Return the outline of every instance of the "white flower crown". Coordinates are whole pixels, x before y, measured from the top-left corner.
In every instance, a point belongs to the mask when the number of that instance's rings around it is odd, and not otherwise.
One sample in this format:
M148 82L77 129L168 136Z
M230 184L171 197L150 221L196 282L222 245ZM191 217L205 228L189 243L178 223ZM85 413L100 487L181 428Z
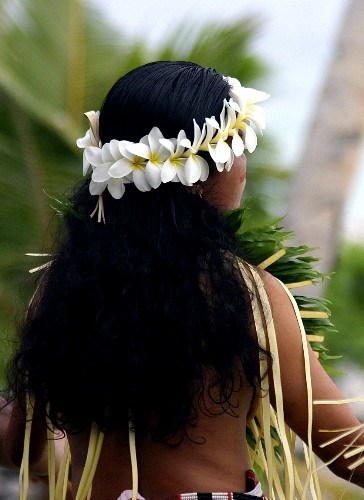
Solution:
M265 120L262 108L255 104L269 98L269 94L249 88L244 88L236 78L224 77L231 87L229 92L230 100L224 100L219 123L214 117L206 118L202 130L194 119L194 136L192 144L183 129L179 132L177 138L169 139L164 138L159 128L155 127L137 143L124 140L113 140L102 145L99 138L99 112L92 111L85 113L90 123L90 128L84 137L77 140L77 147L84 148L83 159L83 173L86 174L91 165L93 170L90 185L90 194L100 196L107 186L112 197L119 200L125 192L125 184L132 183L141 191L147 191L158 188L161 183L180 182L186 186L190 186L199 181L205 181L209 173L209 166L205 159L196 154L200 151L208 152L215 163L218 171L230 170L234 160L234 155L241 156L246 148L251 153L256 149L257 137L251 123L262 133L265 126ZM227 142L231 136L231 141Z

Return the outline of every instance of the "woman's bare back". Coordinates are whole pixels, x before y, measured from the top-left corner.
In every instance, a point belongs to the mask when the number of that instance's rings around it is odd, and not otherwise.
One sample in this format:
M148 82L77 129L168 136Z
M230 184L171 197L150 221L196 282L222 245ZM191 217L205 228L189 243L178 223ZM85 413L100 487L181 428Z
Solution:
M244 389L236 397L240 402L235 416L221 412L221 407L215 409L216 416L206 415L200 412L197 426L189 431L189 439L185 438L180 445L175 446L154 442L150 436L136 440L139 485L137 490L148 500L175 500L178 493L201 491L245 491L246 484L245 473L251 467L247 450L245 431L246 427L246 417L249 411L251 400L251 391ZM106 433L92 489L92 500L116 500L122 491L131 489L132 483L130 454L127 431L114 431ZM85 464L88 442L88 433L69 435L72 458L72 485L74 496Z

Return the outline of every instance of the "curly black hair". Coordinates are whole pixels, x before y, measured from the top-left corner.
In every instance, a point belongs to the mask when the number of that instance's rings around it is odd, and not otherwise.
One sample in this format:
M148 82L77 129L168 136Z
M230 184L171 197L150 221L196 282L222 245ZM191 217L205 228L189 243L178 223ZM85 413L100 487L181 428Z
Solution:
M176 434L196 424L199 409L212 392L223 410L235 414L231 404L232 394L246 385L256 395L260 384L258 356L267 354L259 346L254 333L249 292L238 270L238 259L244 257L235 235L220 212L179 183L170 182L148 192L141 192L129 183L121 200L114 200L108 192L104 192L105 225L89 217L95 206L95 197L90 195L87 178L71 196L72 214L66 214L59 248L36 293L21 332L21 346L13 362L13 386L15 393L33 392L40 408L56 426L68 432L78 432L94 422L103 430L125 427L130 418L139 434L152 431L154 439L168 442ZM103 105L100 117L100 135L103 143L116 139L138 140L157 125L166 137L173 137L182 128L191 136L193 117L201 126L205 118L219 113L229 90L226 81L214 71L189 63L162 62L147 65L132 71L114 84Z

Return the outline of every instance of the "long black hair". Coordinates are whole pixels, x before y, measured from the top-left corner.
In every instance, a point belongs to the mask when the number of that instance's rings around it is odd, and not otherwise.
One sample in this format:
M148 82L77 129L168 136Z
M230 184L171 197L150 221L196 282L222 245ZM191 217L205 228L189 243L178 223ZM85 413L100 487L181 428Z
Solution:
M255 394L259 385L259 356L262 352L253 333L249 293L237 268L237 259L243 256L235 236L220 212L180 184L171 182L145 193L128 184L123 199L116 200L104 192L105 225L88 216L95 208L96 198L90 195L87 178L74 192L70 201L75 213L65 216L61 241L53 262L39 286L21 333L21 345L13 364L13 387L16 392L32 392L42 411L48 414L54 424L68 432L77 432L95 421L101 429L125 428L130 418L139 434L152 431L154 438L165 441L196 424L200 407L209 408L205 398L213 397L221 406L221 411L234 413L231 403L233 393L247 384ZM176 137L179 130L184 129L188 137L193 138L193 117L201 127L206 117L218 116L230 90L227 82L214 70L183 62L156 62L137 68L118 80L107 95L100 114L100 136L103 144L113 139L137 141L157 125L165 137ZM212 164L210 176L217 170Z

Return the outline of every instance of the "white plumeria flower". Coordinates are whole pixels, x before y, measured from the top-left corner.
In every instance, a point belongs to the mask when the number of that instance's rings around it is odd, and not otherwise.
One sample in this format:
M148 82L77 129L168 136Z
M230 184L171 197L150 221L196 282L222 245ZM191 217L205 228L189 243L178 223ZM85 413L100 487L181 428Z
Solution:
M235 116L230 125L233 137L231 145L233 151L236 156L240 156L246 148L251 154L256 148L257 144L257 137L254 129L250 126L249 122L244 115L239 112L237 108L238 106L235 102L231 101L229 103L230 107L229 110L229 114L233 113ZM234 108L236 111L235 113Z
M230 108L236 112L236 119L231 123L231 127L243 131L245 146L251 154L255 150L257 143L257 138L254 130L250 125L250 121L256 126L260 133L263 133L266 124L262 108L255 103L261 102L269 98L269 94L250 88L245 88L241 86L240 82L236 79L228 77L226 79L231 86L230 94L231 98L228 104ZM234 145L236 148L238 141Z
M117 141L119 150L122 156L108 168L108 175L114 179L122 179L124 183L133 182L139 190L144 192L150 190L151 186L146 177L145 170L145 159L130 152L130 148L133 143L129 141Z
M194 118L194 140L192 145L190 140L186 138L181 140L180 145L188 149L184 153L184 157L187 158L184 169L186 180L189 184L193 184L200 180L200 181L204 181L208 178L209 168L207 161L197 154L206 135L206 123L201 130Z
M94 182L91 178L89 189L91 195L101 195L106 187L114 199L120 199L123 195L125 191L125 187L123 179L118 179L110 178L106 181L102 182Z
M185 148L181 143L186 137L184 130L181 130L178 135L177 139L172 140L163 138L164 139L160 139L160 143L170 152L169 156L162 166L161 173L161 179L163 183L165 183L176 180L175 179L176 176L180 182L187 186L193 185L187 181L184 169L187 159L182 156L185 150Z
M88 162L92 165L93 171L90 186L90 193L94 195L98 195L102 193L107 186L110 193L114 198L119 199L124 194L125 188L124 183L122 179L114 179L109 175L109 170L115 162L115 144L119 142L114 140L106 144L101 148L91 146L85 149L85 155ZM118 156L122 156L119 152Z
M107 183L107 187L109 192L114 199L120 199L123 195L125 191L125 183L123 179L115 178L110 178Z
M230 170L233 160L233 155L229 145L225 142L228 135L228 126L225 125L225 117L222 121L223 112L222 111L220 118L222 122L223 126L213 117L205 119L206 127L206 136L201 147L207 146L207 149L211 157L215 163L218 171L221 172L226 168Z
M227 134L227 131L225 123L225 114L223 109L220 117L223 127L219 123L215 118L216 117L206 118L207 127L210 127L210 136L211 134L211 130L215 131L213 138L210 139L207 144L209 153L211 157L215 163L218 171L222 172L228 162L228 170L230 169L233 161L233 154L231 149L229 145L225 142ZM224 102L224 108L225 106L225 100Z
M216 144L209 144L209 152L216 165L218 171L221 172L225 169L229 171L231 167L234 160L234 155L232 150L228 144L221 138L220 138Z
M161 175L161 169L165 161L169 157L170 152L159 140L164 138L158 127L154 127L148 135L142 138L139 143L130 143L128 147L127 146L128 151L135 155L148 160L145 167L145 172L146 178L152 188L158 188L162 182Z
M98 126L99 118L99 111L95 112L94 110L89 112L85 113L85 115L89 121L91 126L87 131L84 137L77 139L76 143L79 148L86 148L91 146L95 147L99 147L100 145ZM88 162L84 150L83 157L83 175L85 176L91 164Z

